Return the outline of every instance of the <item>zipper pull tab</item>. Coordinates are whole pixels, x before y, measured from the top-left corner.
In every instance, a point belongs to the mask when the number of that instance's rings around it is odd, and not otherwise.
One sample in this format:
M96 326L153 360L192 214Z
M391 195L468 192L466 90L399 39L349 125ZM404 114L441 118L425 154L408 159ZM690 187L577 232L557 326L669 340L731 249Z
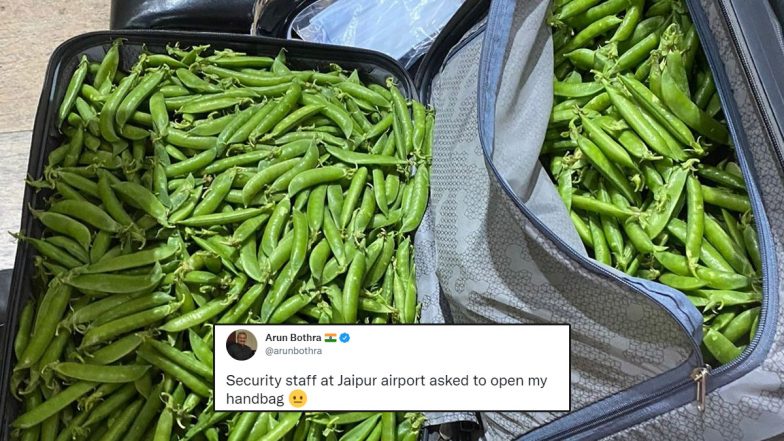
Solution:
M704 412L706 407L707 383L707 378L710 372L708 364L703 367L700 367L693 370L690 375L691 379L696 382L697 387L696 394L697 407L700 412Z

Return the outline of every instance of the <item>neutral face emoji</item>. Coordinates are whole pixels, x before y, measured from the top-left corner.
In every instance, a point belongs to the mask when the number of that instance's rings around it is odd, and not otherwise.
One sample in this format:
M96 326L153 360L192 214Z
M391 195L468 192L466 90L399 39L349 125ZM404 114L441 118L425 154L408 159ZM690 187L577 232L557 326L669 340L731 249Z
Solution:
M306 404L307 400L307 394L302 390L298 389L291 392L289 396L289 401L292 406L296 408L301 408Z

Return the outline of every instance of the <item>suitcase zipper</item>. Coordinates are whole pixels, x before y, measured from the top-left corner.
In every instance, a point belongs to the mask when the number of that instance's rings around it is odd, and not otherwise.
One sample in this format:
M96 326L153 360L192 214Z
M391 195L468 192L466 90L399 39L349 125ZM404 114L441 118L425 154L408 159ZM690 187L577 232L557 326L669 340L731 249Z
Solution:
M706 365L703 367L697 368L693 370L690 376L696 384L696 397L697 407L700 412L704 412L706 408L707 384L707 380L710 373L710 365Z

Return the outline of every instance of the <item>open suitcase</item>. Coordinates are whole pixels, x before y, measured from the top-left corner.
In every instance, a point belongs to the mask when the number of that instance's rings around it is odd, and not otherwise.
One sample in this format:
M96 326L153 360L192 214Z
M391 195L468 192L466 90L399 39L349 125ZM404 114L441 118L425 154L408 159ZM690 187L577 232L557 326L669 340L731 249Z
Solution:
M776 77L782 68L781 30L767 1L686 0L714 75L752 203L763 261L763 298L757 334L739 358L710 372L696 383L692 376L705 366L700 350L702 317L682 293L662 285L628 276L589 259L549 178L538 161L552 102L552 38L547 23L549 0L468 0L447 26L415 70L413 82L420 99L437 110L434 138L431 197L428 212L415 240L422 322L493 323L570 323L572 331L572 413L429 414L427 438L502 440L633 439L702 440L764 440L784 433L784 310L779 301L784 199L780 190L784 179L783 139L780 124L784 107ZM0 414L4 415L0 439L8 439L7 422L13 418L8 393L3 389ZM698 410L698 385L708 387L704 413ZM19 303L12 300L7 328L16 329L14 312ZM3 357L10 356L9 337L5 335Z

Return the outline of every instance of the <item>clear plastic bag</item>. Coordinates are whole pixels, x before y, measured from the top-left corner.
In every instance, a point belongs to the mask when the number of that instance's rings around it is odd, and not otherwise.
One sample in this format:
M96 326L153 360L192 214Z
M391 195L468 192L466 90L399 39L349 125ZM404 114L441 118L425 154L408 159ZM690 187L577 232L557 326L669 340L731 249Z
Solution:
M304 40L314 42L358 47L375 50L385 53L398 60L407 68L414 64L428 49L438 34L465 0L318 0L303 10L293 21L291 30Z

